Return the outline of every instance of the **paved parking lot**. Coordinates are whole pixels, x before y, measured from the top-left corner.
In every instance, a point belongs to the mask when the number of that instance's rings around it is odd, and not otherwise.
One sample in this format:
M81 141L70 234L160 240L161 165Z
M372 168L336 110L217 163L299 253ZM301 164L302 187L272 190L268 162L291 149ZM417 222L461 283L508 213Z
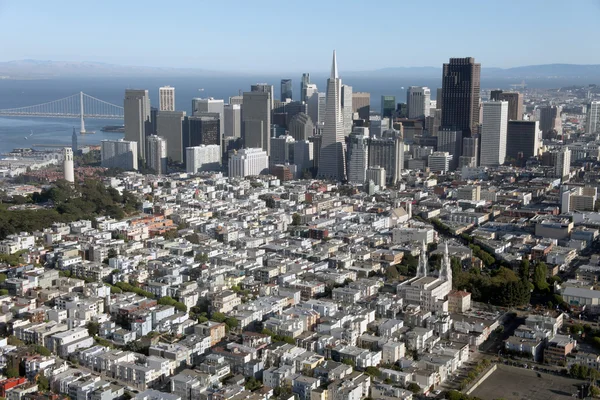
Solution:
M499 398L515 400L562 400L573 399L575 393L578 398L578 387L585 382L565 377L543 373L539 373L535 371L503 365L498 365L498 369L482 383L471 395L483 399L497 399Z

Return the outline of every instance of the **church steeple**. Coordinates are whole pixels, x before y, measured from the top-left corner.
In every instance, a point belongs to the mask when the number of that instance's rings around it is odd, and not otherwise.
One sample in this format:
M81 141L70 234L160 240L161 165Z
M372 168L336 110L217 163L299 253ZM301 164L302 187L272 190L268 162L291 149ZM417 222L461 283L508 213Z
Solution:
M445 242L444 253L442 259L442 263L440 273L440 278L451 282L452 280L452 270L451 263L449 255L448 247L448 243L446 242Z

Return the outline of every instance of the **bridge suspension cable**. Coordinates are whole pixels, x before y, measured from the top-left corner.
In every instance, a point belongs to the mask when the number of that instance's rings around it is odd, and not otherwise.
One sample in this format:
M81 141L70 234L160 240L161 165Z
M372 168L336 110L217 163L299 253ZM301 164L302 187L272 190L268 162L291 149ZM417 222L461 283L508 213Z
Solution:
M36 105L6 109L0 109L0 116L31 117L72 118L120 119L124 116L123 107L107 102L81 92L67 97Z

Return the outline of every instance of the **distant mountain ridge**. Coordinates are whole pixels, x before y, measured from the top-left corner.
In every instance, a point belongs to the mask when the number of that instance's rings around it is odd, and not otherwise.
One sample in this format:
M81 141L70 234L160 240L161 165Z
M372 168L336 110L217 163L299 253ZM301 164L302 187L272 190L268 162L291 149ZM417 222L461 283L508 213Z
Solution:
M246 76L259 75L255 73L229 71L217 71L198 68L173 68L138 66L128 66L97 62L76 62L26 59L4 62L0 62L0 79L39 79L77 77L123 77L134 76L157 77L167 76L180 77L203 76ZM600 64L585 65L577 64L543 64L508 68L482 67L482 79L545 79L568 78L589 79L590 83L600 81ZM377 78L395 77L406 78L441 78L441 67L390 67L367 71L344 71L343 76L357 76Z

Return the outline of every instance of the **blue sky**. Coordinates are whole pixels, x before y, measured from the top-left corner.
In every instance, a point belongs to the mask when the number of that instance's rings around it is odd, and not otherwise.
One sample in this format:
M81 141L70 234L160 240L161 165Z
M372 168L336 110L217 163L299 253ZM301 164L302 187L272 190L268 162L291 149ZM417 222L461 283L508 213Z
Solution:
M600 64L597 39L600 22L600 0L456 0L452 1L436 0L295 0L170 0L100 0L0 0L0 61L31 59L71 61L97 61L117 64L168 67L190 67L217 70L264 72L328 71L332 49L337 49L339 69L355 71L404 66L439 66L450 57L472 56L484 66L505 67L551 63Z

